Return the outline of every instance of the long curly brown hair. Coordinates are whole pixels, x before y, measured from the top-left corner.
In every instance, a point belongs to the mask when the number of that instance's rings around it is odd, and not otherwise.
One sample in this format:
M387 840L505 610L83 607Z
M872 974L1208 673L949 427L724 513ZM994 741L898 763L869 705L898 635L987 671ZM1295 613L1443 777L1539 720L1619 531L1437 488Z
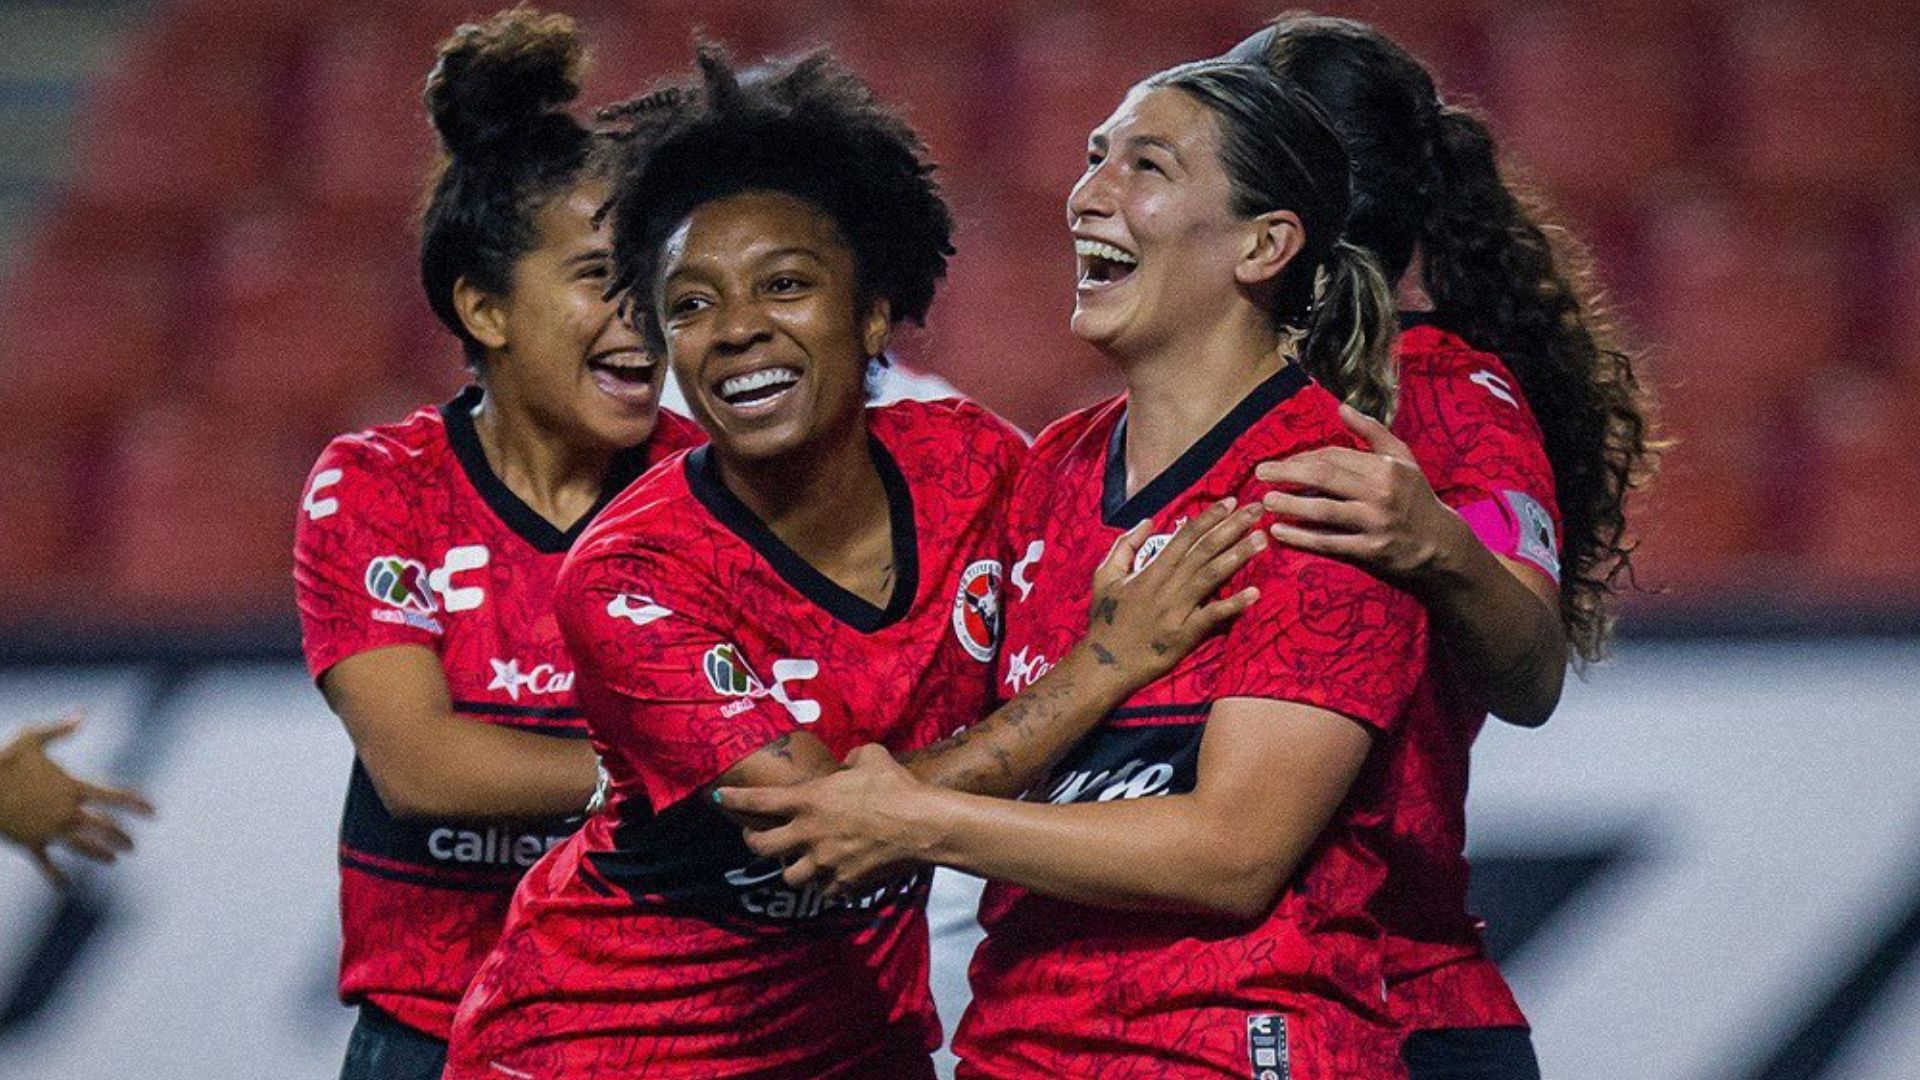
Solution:
M1289 12L1238 46L1229 56L1260 60L1316 98L1345 139L1354 164L1354 197L1347 238L1376 253L1390 281L1403 276L1418 250L1435 322L1503 360L1516 377L1541 425L1565 534L1559 609L1571 645L1581 663L1601 657L1612 627L1614 598L1623 580L1630 581L1634 542L1628 534L1625 509L1628 493L1650 479L1658 450L1650 439L1650 403L1591 275L1588 256L1566 230L1552 225L1501 176L1496 145L1485 124L1469 110L1442 102L1427 70L1412 56L1364 22Z

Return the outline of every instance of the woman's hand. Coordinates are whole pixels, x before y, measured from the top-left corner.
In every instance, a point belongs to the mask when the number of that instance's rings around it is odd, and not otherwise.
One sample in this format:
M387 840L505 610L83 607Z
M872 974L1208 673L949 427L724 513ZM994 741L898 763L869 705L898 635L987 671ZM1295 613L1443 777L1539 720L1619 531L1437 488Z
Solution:
M865 745L852 750L842 771L813 781L782 787L720 787L713 794L718 806L737 817L784 820L784 824L744 834L747 846L758 855L780 859L787 864L782 877L796 888L817 882L826 884L828 895L859 894L921 861L929 840L913 812L917 796L930 789L879 745Z
M81 722L77 713L57 723L27 728L0 752L0 834L27 849L50 882L64 888L68 879L47 854L49 846L57 842L94 861L110 863L133 846L131 839L107 808L149 816L154 812L147 801L132 791L80 781L60 768L47 754L48 745L75 732Z
M1167 673L1205 638L1228 625L1259 597L1257 588L1247 587L1224 599L1212 599L1219 589L1267 545L1265 535L1253 529L1265 510L1257 503L1235 510L1235 500L1228 497L1182 526L1145 566L1135 571L1150 523L1143 521L1117 539L1103 562L1095 571L1088 632L1079 647L1089 650L1100 665L1119 668L1136 689Z
M1268 529L1274 539L1291 547L1353 563L1386 580L1409 586L1441 570L1463 543L1477 543L1463 520L1437 498L1410 450L1383 425L1350 407L1341 405L1341 420L1371 449L1323 448L1258 465L1255 475L1260 480L1285 486L1294 490L1269 492L1263 499L1265 508L1281 519Z

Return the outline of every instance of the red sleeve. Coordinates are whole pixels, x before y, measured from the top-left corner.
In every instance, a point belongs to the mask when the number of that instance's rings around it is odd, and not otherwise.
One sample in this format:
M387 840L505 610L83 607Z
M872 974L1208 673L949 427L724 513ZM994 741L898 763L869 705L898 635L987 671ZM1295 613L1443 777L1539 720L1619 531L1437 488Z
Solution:
M1483 543L1500 556L1528 561L1558 581L1558 550L1561 533L1553 474L1539 426L1516 380L1495 356L1463 348L1435 351L1403 371L1402 409L1394 424L1396 434L1409 445L1440 499L1463 515Z
M1226 638L1216 698L1247 697L1296 702L1336 712L1376 729L1392 731L1424 670L1426 659L1426 623L1423 609L1413 597L1348 564L1278 547L1254 560L1236 587L1253 584L1262 590L1259 599L1234 625Z
M560 624L582 676L578 688L595 737L624 770L637 777L656 811L674 804L714 781L735 764L779 737L800 728L797 720L768 691L751 657L736 645L719 614L727 609L714 599L719 593L700 588L697 569L655 551L607 554L568 567L560 582Z
M435 593L428 585L428 572L407 505L398 494L409 487L396 474L396 463L374 442L351 436L335 440L321 455L307 481L298 511L294 556L295 591L302 624L303 649L310 674L317 679L337 662L357 653L393 645L416 644L437 648L442 632Z

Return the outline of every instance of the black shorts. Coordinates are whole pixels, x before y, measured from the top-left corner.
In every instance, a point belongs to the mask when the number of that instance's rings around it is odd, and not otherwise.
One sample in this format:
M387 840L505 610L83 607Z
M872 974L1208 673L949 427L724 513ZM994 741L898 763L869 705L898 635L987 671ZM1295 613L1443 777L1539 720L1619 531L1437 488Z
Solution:
M1542 1080L1528 1029L1523 1027L1494 1027L1423 1030L1410 1033L1403 1044L1402 1058L1408 1069L1409 1080Z
M339 1080L439 1080L445 1068L448 1047L446 1043L408 1027L376 1007L364 1003L352 1032Z

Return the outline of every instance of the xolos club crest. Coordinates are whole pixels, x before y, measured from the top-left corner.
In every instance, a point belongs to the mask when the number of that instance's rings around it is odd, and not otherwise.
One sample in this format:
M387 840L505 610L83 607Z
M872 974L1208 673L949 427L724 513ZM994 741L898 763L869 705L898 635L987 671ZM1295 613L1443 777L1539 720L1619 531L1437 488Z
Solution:
M989 662L1000 639L1002 624L1000 599L1003 570L998 560L982 559L971 563L962 574L954 603L952 619L956 636L969 655L981 662Z

